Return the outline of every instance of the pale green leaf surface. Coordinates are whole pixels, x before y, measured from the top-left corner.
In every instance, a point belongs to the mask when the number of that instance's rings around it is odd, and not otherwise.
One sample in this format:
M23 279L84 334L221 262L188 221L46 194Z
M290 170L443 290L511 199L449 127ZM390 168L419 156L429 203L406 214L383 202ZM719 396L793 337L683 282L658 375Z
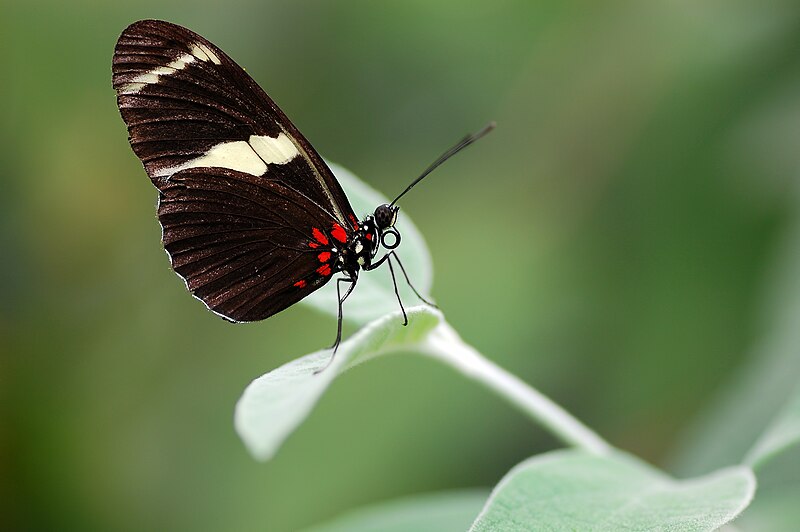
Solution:
M756 469L772 457L785 450L800 444L800 389L797 389L786 406L748 454L744 462Z
M314 373L325 367L331 357L332 349L324 349L292 361L254 380L246 389L236 405L234 420L237 432L253 455L259 460L266 460L272 457L289 434L308 416L316 402L336 377L348 369L368 359L414 346L442 321L441 313L425 305L407 309L409 324L404 328L401 313L397 311L387 314L364 327L340 345L335 357L328 367L319 373Z
M599 456L575 450L552 452L529 459L513 468L498 485L471 530L476 531L511 531L526 530L549 531L579 530L584 531L707 531L714 530L735 518L751 501L756 485L751 469L741 466L724 469L703 477L679 481L630 456L621 453Z
M362 325L398 309L398 305L388 266L384 265L373 271L360 273L357 287L345 303L343 316L354 323ZM404 213L401 207L396 226L402 238L401 244L396 250L411 281L420 293L424 295L429 294L432 282L432 270L430 254L421 234L411 221ZM368 214L372 214L377 206L390 201L341 166L328 163L341 184L357 216L361 219ZM335 317L338 311L335 279L305 298L303 302ZM399 269L395 267L398 288L402 299L406 305L414 305L420 302L408 285Z
M323 524L305 531L308 532L462 532L468 528L480 511L489 495L488 490L466 490L460 491L420 495L376 504L354 510Z

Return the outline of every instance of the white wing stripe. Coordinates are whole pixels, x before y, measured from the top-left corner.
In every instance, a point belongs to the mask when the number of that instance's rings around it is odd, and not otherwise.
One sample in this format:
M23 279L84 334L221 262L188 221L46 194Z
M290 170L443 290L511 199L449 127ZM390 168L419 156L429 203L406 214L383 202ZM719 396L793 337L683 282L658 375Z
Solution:
M121 87L120 91L127 94L139 92L145 85L158 83L160 76L172 74L184 68L190 63L194 62L196 58L193 54L184 54L174 61L165 66L159 67L144 73L137 76L130 82Z
M299 151L293 141L285 133L280 133L276 139L268 136L262 136L252 135L249 139L249 143L257 155L265 162L269 164L284 164L288 162L298 155Z
M233 141L220 143L212 147L203 155L176 166L163 168L155 172L154 177L167 177L185 169L205 167L222 167L256 176L260 176L266 173L268 164L284 164L295 158L299 153L295 145L287 135L280 133L277 138L266 136L251 135L248 141Z
M221 62L217 55L207 46L201 43L197 43L192 46L192 53L199 59L206 61L211 61L215 64L219 65Z
M209 61L209 58L200 46L196 44L195 44L193 45L192 46L191 53L200 60L205 61Z

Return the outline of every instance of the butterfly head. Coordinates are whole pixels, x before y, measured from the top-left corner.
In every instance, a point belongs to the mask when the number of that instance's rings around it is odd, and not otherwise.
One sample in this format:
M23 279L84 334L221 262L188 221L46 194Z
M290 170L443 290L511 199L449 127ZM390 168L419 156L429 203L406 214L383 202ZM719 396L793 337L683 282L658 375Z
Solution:
M399 207L388 204L382 204L377 207L373 215L373 219L378 233L380 237L380 242L382 246L388 249L394 249L400 244L400 233L394 228L397 218Z
M374 212L374 220L379 231L383 231L394 226L397 218L399 207L386 204L382 204L377 207Z

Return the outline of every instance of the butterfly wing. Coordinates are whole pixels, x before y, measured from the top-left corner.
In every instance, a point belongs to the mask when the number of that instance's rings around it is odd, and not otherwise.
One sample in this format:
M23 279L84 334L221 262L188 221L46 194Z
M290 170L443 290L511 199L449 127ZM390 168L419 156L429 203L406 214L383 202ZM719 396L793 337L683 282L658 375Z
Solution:
M356 220L351 207L336 178L311 145L253 79L220 49L190 30L164 21L142 20L126 28L116 44L113 61L113 81L121 114L128 128L131 145L160 194L158 216L163 228L163 242L175 271L184 279L189 290L212 310L231 321L253 321L263 319L290 306L327 282L335 271L333 248L349 238Z
M336 245L337 221L316 208L310 199L279 182L224 168L193 168L178 172L163 185L157 214L163 229L163 242L175 271L184 279L189 290L213 311L232 321L254 321L264 319L290 306L323 285L332 275L332 248Z
M127 27L117 42L113 59L113 81L121 114L127 126L132 147L156 187L162 189L173 174L189 168L220 167L242 172L279 182L291 189L300 191L341 224L350 227L353 210L333 174L311 145L254 80L224 52L202 37L183 27L163 21L142 20Z

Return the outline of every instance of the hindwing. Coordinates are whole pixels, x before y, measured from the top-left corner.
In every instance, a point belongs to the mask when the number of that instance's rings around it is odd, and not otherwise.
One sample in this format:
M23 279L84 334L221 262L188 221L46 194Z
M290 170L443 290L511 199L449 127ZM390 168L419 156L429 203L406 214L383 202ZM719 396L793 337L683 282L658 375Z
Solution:
M158 207L158 217L163 229L163 242L173 268L185 281L188 289L213 311L232 321L254 321L264 319L292 305L327 282L335 271L333 248L337 242L334 237L341 228L335 219L317 209L309 198L277 181L264 180L246 173L222 168L192 168L175 173L163 186Z

